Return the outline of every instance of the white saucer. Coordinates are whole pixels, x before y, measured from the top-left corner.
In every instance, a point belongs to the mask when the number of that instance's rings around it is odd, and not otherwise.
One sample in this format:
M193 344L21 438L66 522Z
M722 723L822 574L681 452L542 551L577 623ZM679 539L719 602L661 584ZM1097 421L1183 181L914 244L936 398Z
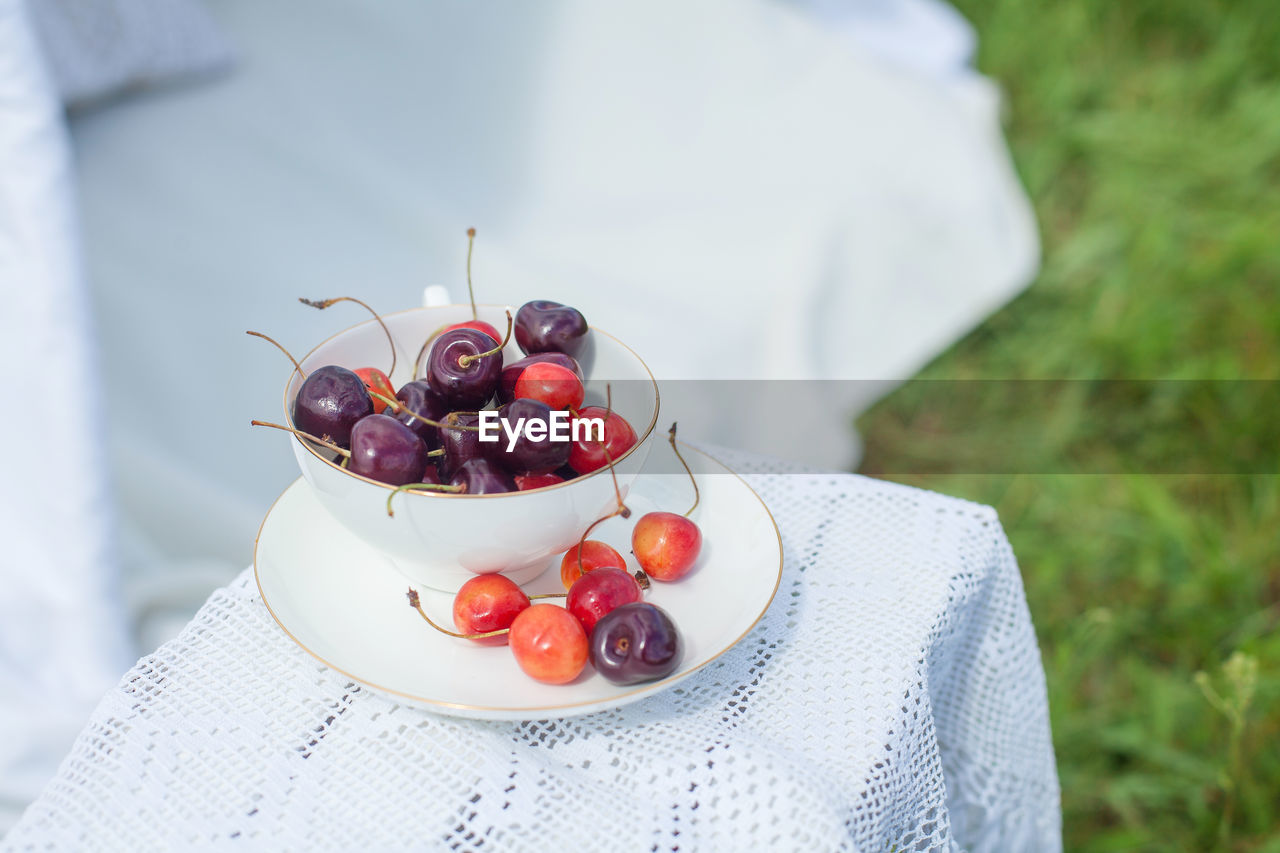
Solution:
M672 676L650 684L619 686L607 681L590 667L572 684L555 686L537 683L521 672L507 646L485 647L436 632L409 606L405 595L410 584L381 553L368 547L330 518L304 480L296 480L275 502L261 525L255 548L255 575L265 605L286 633L300 646L329 667L397 699L443 714L485 719L527 720L571 716L620 707L672 686L732 647L750 631L771 603L781 578L782 544L772 516L754 491L720 462L682 444L682 451L697 476L702 499L693 517L703 532L703 551L693 572L675 584L654 583L645 598L668 611L681 633L685 646L680 666ZM636 568L629 541L632 525L644 512L659 509L682 513L693 500L686 475L640 474L627 498L632 519L613 518L593 530L592 537L610 543ZM435 621L451 627L452 596L418 586L424 608ZM562 592L558 559L541 576L523 586L529 593Z

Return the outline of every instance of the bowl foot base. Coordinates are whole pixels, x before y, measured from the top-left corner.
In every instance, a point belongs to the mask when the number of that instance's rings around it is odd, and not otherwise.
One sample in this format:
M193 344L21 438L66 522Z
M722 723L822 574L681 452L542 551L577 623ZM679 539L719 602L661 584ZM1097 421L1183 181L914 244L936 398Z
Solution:
M389 557L389 562L412 583L416 585L451 594L456 593L463 584L480 574L455 566L445 568L435 565ZM523 585L539 577L550 567L551 561L543 561L524 567L501 572L518 585Z

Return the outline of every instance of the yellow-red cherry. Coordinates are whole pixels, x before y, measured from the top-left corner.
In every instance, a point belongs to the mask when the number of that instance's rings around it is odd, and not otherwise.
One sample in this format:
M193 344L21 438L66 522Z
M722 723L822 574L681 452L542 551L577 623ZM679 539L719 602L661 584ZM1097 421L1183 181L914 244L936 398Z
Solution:
M362 367L354 371L360 378L367 389L379 395L395 399L396 393L387 375L379 369L371 367ZM375 414L382 413L387 408L387 404L372 393L371 396Z
M584 669L589 656L587 636L579 620L563 608L552 604L539 603L531 606L521 612L510 626L509 645L518 664L526 674L538 681L550 684L563 684L574 680Z
M701 534L697 524L684 516L669 512L651 512L642 517L636 524L632 533L632 550L641 567L651 578L661 581L675 581L686 575L695 565L701 546Z
M529 608L531 603L527 594L516 584L504 575L494 573L476 576L464 583L455 596L452 613L454 622L459 632L465 634L483 633L509 628L520 613ZM490 637L476 638L472 641L484 645L501 645L507 642L506 634Z
M579 545L574 545L563 555L561 563L561 580L567 591L582 574L603 567L613 567L626 570L625 558L615 549L603 542L596 540L585 540L581 545L581 571L579 567Z

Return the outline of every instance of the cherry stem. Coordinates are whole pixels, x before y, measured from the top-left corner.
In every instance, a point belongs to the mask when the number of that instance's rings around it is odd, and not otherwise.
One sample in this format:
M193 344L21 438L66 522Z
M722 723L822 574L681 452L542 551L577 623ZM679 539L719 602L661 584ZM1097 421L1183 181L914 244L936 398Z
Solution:
M251 420L251 425L269 427L293 433L294 435L311 441L321 445L347 458L351 457L351 452L325 439L313 435L295 428L274 423L256 420Z
M473 426L441 422L429 419L414 412L405 407L402 402L397 399L388 397L371 389L367 389L370 396L382 401L395 412L407 414L419 421L434 427L464 431L479 431L479 426Z
M428 451L427 455L430 459L430 457L437 457L445 455L445 448L438 448L434 450Z
M631 511L624 503L617 480L616 473L611 455L606 447L602 447L611 475L618 505L617 514L625 519L630 517Z
M459 360L459 365L464 368L468 367L473 363L481 359L489 357L502 351L510 340L513 328L513 319L510 311L506 311L507 323L507 332L502 342L492 349L486 352L472 355L464 355Z
M678 448L676 439L677 431L677 425L674 421L669 430L669 442L678 459L681 463L689 477L694 489L695 497L694 503L684 515L685 517L689 517L699 504L700 498L700 494L697 482L688 464L681 454Z
M629 508L625 506L618 484L614 464L606 443L601 439L601 449L605 456L612 478L620 514L624 519L630 517L631 512ZM606 426L611 413L611 385L606 382L606 407L605 422Z
M604 521L619 515L625 519L630 517L631 511L625 504L622 498L616 475L615 464L604 441L600 441L601 450L604 454L613 482L618 507L612 512L594 521L581 535L576 551L578 573L578 577L582 577L586 572L583 562L582 555L583 546L591 530ZM605 420L606 426L611 410L611 386L606 383L606 398L607 402ZM641 588L648 588L643 583Z
M288 357L293 364L296 372L305 380L307 375L298 362L287 349L286 349L278 342L269 336L259 332L248 330L246 334L266 340L275 346Z
M488 632L465 634L460 633L443 628L431 619L422 608L418 592L410 586L407 593L409 603L429 625L438 631L452 637L472 640L508 634L510 630L506 628Z
M535 600L553 598L563 598L567 597L567 592L561 592L557 593L551 593L535 594L527 596L531 600Z
M616 516L622 515L624 516L622 510L627 508L620 505L618 509L597 519L583 532L577 545L577 566L579 578L586 574L586 570L583 563L582 556L582 550L586 540L591 531L597 526L603 522Z
M394 340L387 326L378 313L371 308L368 304L354 297L343 296L324 300L311 300L304 298L299 298L300 303L319 309L324 309L339 302L347 301L359 304L371 313L383 330L390 345L392 356L391 369L386 373L389 378L395 371L397 356Z
M467 233L468 239L468 248L466 266L466 271L469 295L473 316L473 320L478 320L478 313L477 313L471 274L471 266L472 254L476 233L476 229L473 227L468 229Z
M466 489L462 484L454 485L423 483L412 483L396 487L388 496L386 503L387 515L394 518L394 513L391 503L394 496L404 491L429 492L460 493Z

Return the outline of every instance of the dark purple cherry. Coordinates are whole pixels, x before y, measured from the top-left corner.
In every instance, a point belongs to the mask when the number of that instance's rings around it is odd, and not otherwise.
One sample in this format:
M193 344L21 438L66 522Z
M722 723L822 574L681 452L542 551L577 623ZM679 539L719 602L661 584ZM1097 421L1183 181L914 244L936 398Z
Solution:
M532 364L542 362L554 363L571 371L578 377L579 381L585 381L581 367L575 358L566 354L558 352L544 352L530 355L504 366L500 376L498 391L498 398L501 403L507 403L515 399L514 387L524 369Z
M608 612L596 623L589 640L590 659L597 670L612 683L623 685L655 680L666 676L675 670L680 658L681 640L673 622L665 612L649 602L636 602L622 605Z
M476 495L501 493L517 491L513 478L486 458L473 458L463 463L450 479L450 485L464 485L463 494Z
M395 396L409 410L422 417L439 422L450 410L441 396L437 394L425 380L413 380L402 386ZM436 449L440 444L437 428L413 417L407 413L403 412L395 416L422 439L429 449Z
M421 482L428 462L427 449L423 441L406 425L386 414L372 414L357 422L351 432L351 455L348 469L352 472L391 485L399 485Z
M443 333L436 339L427 358L426 379L432 389L444 399L450 409L478 410L492 398L497 387L503 364L502 354L488 334L469 328L457 328Z
M536 300L525 303L518 311L515 320L515 335L518 346L527 354L558 352L577 358L585 342L588 331L588 325L583 315L574 308L549 300Z
M451 412L441 419L442 426L437 429L439 446L445 450L444 456L439 457L442 477L449 478L468 460L483 456L477 430L450 429L451 426L477 426L479 422L478 412Z
M374 413L373 402L363 381L354 371L335 365L327 365L314 370L302 384L295 398L293 409L293 422L297 429L329 440L343 448L350 446L352 428L361 419Z
M551 473L566 463L572 442L552 440L551 431L554 427L551 408L540 400L518 399L498 409L499 429L490 433L497 432L497 442L481 442L485 456L513 475ZM528 431L531 425L539 439L530 439ZM568 435L569 421L566 417L562 430ZM513 430L516 436L513 445L511 441Z

